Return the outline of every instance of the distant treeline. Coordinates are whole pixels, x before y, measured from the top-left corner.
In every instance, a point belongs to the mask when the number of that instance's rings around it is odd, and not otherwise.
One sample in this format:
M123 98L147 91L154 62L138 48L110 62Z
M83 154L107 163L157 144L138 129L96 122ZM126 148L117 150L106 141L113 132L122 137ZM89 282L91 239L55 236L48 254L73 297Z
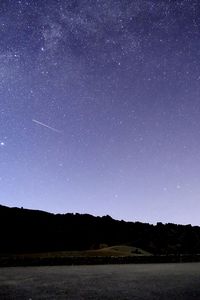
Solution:
M155 255L186 254L195 254L200 253L200 227L188 225L178 225L169 223L165 224L159 223L152 225L147 223L118 221L113 219L109 216L100 217L96 217L86 214L53 214L41 211L31 210L20 208L9 208L4 206L0 206L0 253L7 253L44 252L57 251L98 249L103 244L110 246L124 244L136 247L141 248Z

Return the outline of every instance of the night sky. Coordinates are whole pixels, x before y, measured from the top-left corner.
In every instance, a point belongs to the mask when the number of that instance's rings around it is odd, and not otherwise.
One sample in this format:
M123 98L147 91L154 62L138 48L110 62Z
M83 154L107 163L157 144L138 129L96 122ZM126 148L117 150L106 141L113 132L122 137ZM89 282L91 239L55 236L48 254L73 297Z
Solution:
M74 212L98 215L109 215L117 219L155 223L159 221L199 225L200 197L200 7L199 0L192 1L148 0L42 0L1 0L0 5L0 203L4 205L31 208L60 213Z

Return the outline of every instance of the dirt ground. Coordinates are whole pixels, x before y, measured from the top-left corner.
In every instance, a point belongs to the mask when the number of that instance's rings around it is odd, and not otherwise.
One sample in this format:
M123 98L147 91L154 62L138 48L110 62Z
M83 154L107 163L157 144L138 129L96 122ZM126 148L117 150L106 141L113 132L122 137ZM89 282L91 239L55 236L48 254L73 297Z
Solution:
M32 267L0 268L0 300L15 300L56 299L67 299L71 300L92 299L112 299L125 300L134 299L157 300L161 299L172 300L176 299L181 300L200 299L200 263L187 263L183 264L143 264L117 265L83 266L65 266L43 267Z

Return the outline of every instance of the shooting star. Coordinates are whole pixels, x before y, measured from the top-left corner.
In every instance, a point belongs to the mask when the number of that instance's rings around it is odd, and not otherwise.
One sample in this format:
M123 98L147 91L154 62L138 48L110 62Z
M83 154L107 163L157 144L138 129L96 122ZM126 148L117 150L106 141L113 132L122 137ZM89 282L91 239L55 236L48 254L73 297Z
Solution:
M32 119L33 123L34 121L35 123L45 127L55 132L61 133L61 131L56 129L41 122L34 119Z

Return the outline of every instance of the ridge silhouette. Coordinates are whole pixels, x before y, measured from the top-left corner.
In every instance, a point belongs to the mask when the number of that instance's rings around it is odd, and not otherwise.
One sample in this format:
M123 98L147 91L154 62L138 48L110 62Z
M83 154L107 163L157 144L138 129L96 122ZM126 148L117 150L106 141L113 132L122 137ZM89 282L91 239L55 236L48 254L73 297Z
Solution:
M188 225L180 225L169 223L165 224L159 223L156 225L138 222L126 222L112 219L110 216L97 217L87 214L70 213L62 214L55 214L42 211L19 208L11 208L0 205L0 253L17 253L34 252L57 251L99 249L102 244L110 246L117 245L127 245L137 247L156 255L165 254L163 255L174 254L195 254L200 253L200 227Z

